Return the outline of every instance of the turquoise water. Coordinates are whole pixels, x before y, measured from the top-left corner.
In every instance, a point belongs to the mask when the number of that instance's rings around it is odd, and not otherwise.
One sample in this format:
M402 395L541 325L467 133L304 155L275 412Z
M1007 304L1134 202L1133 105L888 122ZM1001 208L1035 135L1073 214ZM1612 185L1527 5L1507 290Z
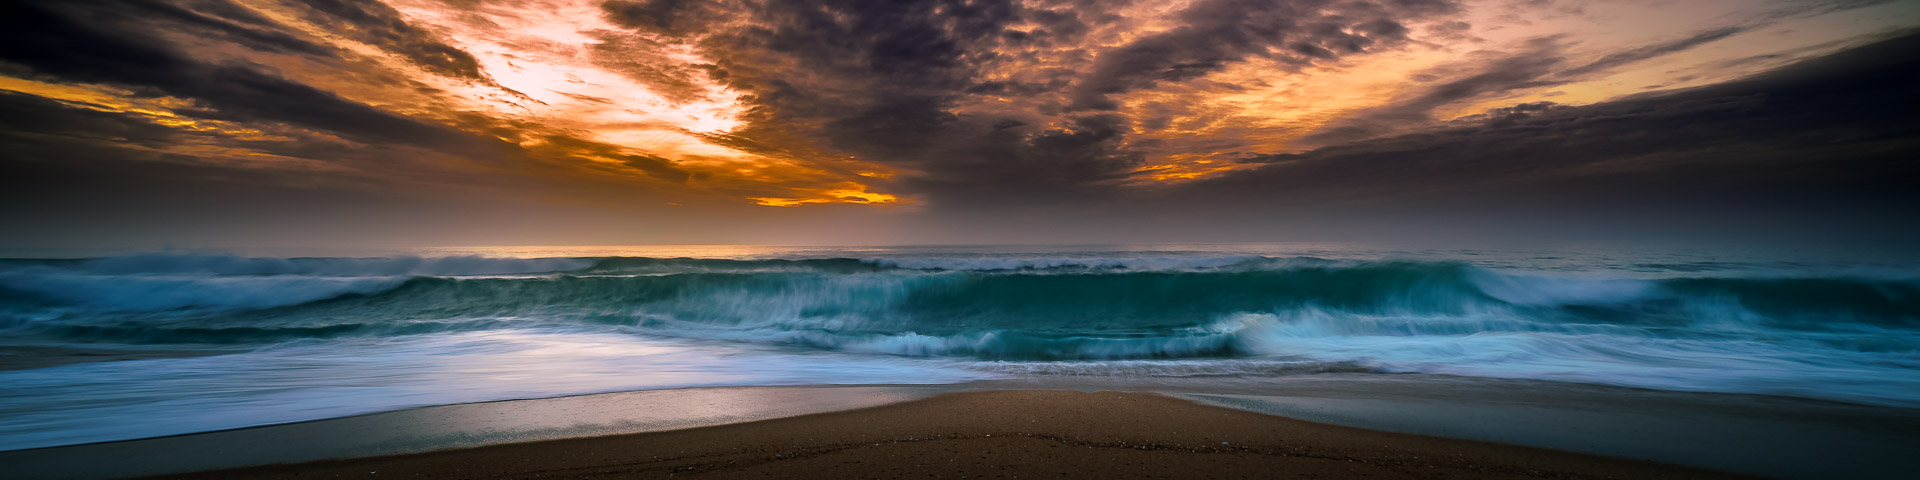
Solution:
M1910 259L1883 254L1584 249L1565 251L1416 250L1296 244L1208 246L813 248L739 247L539 247L378 251L296 257L275 252L169 253L0 261L0 345L52 348L204 350L218 354L0 371L0 450L132 438L339 416L415 406L625 390L724 385L922 383L1060 376L1272 379L1323 372L1424 373L1551 380L1677 390L1784 395L1893 406L1920 406L1920 271Z

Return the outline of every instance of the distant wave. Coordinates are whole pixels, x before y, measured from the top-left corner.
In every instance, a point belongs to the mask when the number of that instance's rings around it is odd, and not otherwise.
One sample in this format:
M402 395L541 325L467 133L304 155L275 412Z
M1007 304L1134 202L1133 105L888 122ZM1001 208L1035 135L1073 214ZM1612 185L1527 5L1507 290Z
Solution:
M389 289L404 283L405 277L320 277L300 276L222 277L178 275L136 275L28 274L0 272L0 288L12 290L14 295L105 310L160 311L193 308L240 308L253 309L298 304L339 297L343 295L373 293Z
M0 269L0 313L58 324L62 316L154 320L153 329L231 324L396 324L482 319L632 326L665 330L782 331L795 341L903 354L1008 354L1030 346L1041 359L1053 352L1064 358L1232 356L1245 347L1211 340L1247 314L1293 319L1332 314L1349 334L1466 334L1483 331L1663 331L1763 329L1838 331L1867 327L1920 328L1920 280L1857 277L1690 277L1659 279L1599 278L1494 271L1452 262L1350 261L1249 256L1192 258L890 259L723 260L628 258L582 259L498 259L475 257L367 259L298 258L288 259L148 255L81 261L10 261ZM1165 338L1160 347L1112 348ZM848 338L824 343L806 331ZM1386 332L1378 319L1403 319Z
M146 254L83 260L54 260L50 261L14 260L6 262L15 268L29 268L34 266L57 267L84 273L104 275L276 275L340 276L396 276L409 275L432 276L528 274L577 270L591 266L595 260L571 258L547 258L527 259L472 256L361 258L267 258L218 255Z
M0 290L0 299L21 296L106 310L140 310L151 311L202 308L228 308L255 309L299 304L351 294L368 294L395 288L412 277L535 274L585 269L593 264L592 260L559 258L537 259L494 258L471 256L448 257L350 258L257 258L211 255L181 255L153 254L83 260L10 260L0 263Z

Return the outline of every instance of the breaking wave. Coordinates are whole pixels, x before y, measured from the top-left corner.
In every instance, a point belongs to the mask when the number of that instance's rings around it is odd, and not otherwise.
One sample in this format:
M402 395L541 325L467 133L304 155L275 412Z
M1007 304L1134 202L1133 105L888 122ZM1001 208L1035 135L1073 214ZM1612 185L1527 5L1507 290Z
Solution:
M1042 375L1264 375L1326 371L1420 372L1579 381L1675 389L1790 394L1907 405L1920 398L1920 280L1894 276L1742 276L1709 269L1684 269L1671 278L1594 277L1494 270L1456 262L1355 261L1234 255L1200 256L981 256L727 260L675 258L251 258L216 256L148 255L84 260L12 260L0 262L0 329L12 336L67 342L259 344L316 339L382 337L501 330L630 334L651 338L750 343L805 350L973 361L985 371Z

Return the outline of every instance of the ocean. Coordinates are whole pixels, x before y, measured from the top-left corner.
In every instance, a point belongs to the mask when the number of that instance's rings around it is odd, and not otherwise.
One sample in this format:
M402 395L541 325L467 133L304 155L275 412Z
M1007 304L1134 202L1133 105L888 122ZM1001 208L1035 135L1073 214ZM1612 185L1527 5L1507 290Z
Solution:
M1786 396L1881 406L1920 407L1920 260L1888 253L1599 248L1505 250L1409 249L1333 244L805 248L728 246L520 247L373 250L321 256L256 251L178 252L0 260L0 353L26 362L0 373L0 451L121 440L347 416L422 406L621 391L713 386L965 383L982 380L1098 379L1108 382L1279 382L1325 373L1387 376L1412 373L1567 382L1666 390Z

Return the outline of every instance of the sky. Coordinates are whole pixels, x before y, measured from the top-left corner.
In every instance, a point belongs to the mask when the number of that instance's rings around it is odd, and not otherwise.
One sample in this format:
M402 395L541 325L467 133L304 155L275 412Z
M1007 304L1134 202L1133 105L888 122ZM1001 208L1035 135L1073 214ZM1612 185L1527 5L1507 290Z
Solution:
M1920 0L866 0L844 1L607 0L25 0L0 5L0 247L422 246L606 244L896 244L1352 241L1421 238L1677 238L1920 239L1920 29Z

